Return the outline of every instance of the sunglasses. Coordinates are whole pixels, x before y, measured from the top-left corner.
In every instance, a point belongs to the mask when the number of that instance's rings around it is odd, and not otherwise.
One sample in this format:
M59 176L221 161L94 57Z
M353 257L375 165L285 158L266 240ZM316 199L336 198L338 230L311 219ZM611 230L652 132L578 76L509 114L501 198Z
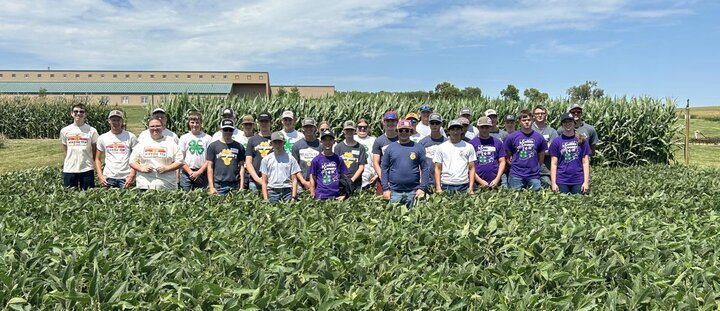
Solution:
M329 129L327 128L320 128L320 132L329 131Z
M412 131L409 129L399 129L398 132L401 133L409 133Z
M72 112L75 114L83 114L86 112L83 110L73 110Z
M443 123L441 122L436 121L432 121L428 123L431 125L440 125Z
M368 128L368 126L358 126L358 128L357 126L358 130L367 130Z
M222 131L225 132L233 132L234 130L235 129L227 128L223 128Z

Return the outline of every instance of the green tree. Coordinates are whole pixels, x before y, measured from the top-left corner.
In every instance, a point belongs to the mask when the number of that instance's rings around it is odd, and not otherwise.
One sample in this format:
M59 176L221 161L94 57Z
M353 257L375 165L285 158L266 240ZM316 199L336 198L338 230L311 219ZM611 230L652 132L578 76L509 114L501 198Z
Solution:
M527 88L529 89L525 89L523 93L526 98L531 102L536 103L544 102L548 100L550 96L546 93L542 92L535 88Z
M580 85L571 87L567 90L567 94L570 96L571 100L578 101L584 101L592 99L602 98L604 95L604 90L598 87L596 81L587 81Z
M519 89L510 83L505 89L501 90L500 94L504 99L508 100L519 101L520 99L519 93Z
M290 90L290 94L289 94L291 98L295 98L296 99L300 98L300 92L298 88L296 87L292 87Z
M482 96L482 92L480 88L476 87L467 87L463 89L461 93L464 98L478 98Z
M280 87L277 91L276 95L274 95L280 98L281 98L286 96L288 92L286 91L284 87Z
M441 98L458 98L462 96L462 94L460 90L452 84L448 82L443 82L438 84L435 88L435 96Z
M38 91L38 96L41 97L46 97L47 93L47 89L41 87Z

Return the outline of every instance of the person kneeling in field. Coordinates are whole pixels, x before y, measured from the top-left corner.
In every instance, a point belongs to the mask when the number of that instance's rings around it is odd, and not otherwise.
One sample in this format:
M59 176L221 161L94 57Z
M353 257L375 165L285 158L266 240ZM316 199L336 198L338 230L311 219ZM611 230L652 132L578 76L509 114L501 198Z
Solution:
M506 151L501 140L490 135L493 124L492 120L488 117L479 117L477 122L478 136L474 138L469 142L473 147L476 153L475 172L475 179L479 186L485 188L493 188L500 185L505 169Z
M405 203L408 208L411 208L416 198L422 198L425 194L424 190L427 188L427 178L421 178L429 175L430 169L426 162L425 148L421 145L413 142L409 139L412 129L412 124L406 120L400 120L397 124L398 141L388 145L382 156L381 165L381 180L383 192L383 197L391 202Z
M326 130L321 135L322 153L315 157L312 161L309 169L310 177L310 189L311 195L318 199L333 199L342 200L346 197L340 194L340 183L341 175L348 174L348 169L345 164L339 156L333 152L333 146L335 142L335 137L332 131Z
M272 203L277 202L282 200L286 201L295 199L297 194L298 176L300 172L300 168L297 161L285 151L285 136L280 132L275 132L271 134L271 141L273 152L261 160L260 170L261 174L261 187L263 199L268 202Z
M176 171L181 167L183 163L181 150L175 142L173 137L163 136L163 131L164 127L161 120L155 118L148 121L149 139L140 140L138 144L133 150L130 159L130 166L137 171L136 185L139 190L143 191L151 189L177 189Z
M241 144L233 139L233 133L235 129L234 121L230 119L224 119L221 123L222 136L220 140L214 141L209 145L206 158L207 164L209 192L224 195L233 190L243 189L243 165L245 157L245 150Z
M99 136L97 143L97 147L95 161L98 179L103 186L110 188L129 188L132 184L136 174L135 170L130 167L129 162L131 152L138 142L134 134L123 129L124 114L118 110L112 110L108 116L108 120L110 127L110 131ZM105 161L104 169L102 164L103 157Z
M589 192L589 180L590 176L589 157L592 152L591 148L586 137L575 129L575 122L572 113L564 113L561 118L561 123L563 130L561 135L553 139L550 145L549 152L551 159L551 164L550 173L552 190L556 192L576 194Z
M547 144L543 136L532 129L532 116L529 110L524 110L520 112L519 117L521 124L521 130L513 132L509 135L504 143L508 154L511 158L511 162L510 174L508 180L508 186L512 189L520 189L524 187L528 187L535 191L541 190L540 173L540 166L544 160L544 153L547 148Z
M473 193L476 155L471 145L463 140L465 131L464 126L460 120L453 120L449 122L449 140L439 145L437 151L434 156L434 168L436 191L437 193L446 192L451 193L464 192Z

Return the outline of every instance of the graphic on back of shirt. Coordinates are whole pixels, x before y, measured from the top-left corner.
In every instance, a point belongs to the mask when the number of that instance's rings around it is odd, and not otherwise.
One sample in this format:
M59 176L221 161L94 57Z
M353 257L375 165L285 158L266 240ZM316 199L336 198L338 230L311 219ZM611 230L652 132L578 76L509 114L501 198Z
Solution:
M261 158L265 158L270 152L272 149L272 145L271 147L270 141L264 141L257 144L259 145L255 147L255 151L257 151L260 155Z
M518 154L520 159L524 160L529 159L535 157L535 140L533 139L522 139L519 141L518 148Z
M576 160L579 158L577 141L572 140L574 141L565 141L562 143L560 151L563 157L564 162L565 161L569 161Z
M70 134L66 135L66 143L67 147L85 147L87 146L89 141L90 141L90 134L79 133L77 134Z
M203 145L201 140L191 140L188 144L188 150L191 154L196 155L201 155L204 153L205 149Z
M227 166L231 165L232 161L236 158L237 158L238 149L234 148L229 148L231 149L224 149L219 153L216 156L217 158L222 160L225 165Z
M163 147L145 147L143 151L143 154L144 158L163 158L167 157L168 153L168 152L167 148Z
M336 181L338 181L337 174L338 176L338 170L337 163L333 161L328 161L330 162L325 162L321 164L321 171L320 173L322 177L321 180L324 185L328 185Z
M476 154L477 160L479 164L486 164L493 163L495 160L496 147L492 145L480 145L477 147Z

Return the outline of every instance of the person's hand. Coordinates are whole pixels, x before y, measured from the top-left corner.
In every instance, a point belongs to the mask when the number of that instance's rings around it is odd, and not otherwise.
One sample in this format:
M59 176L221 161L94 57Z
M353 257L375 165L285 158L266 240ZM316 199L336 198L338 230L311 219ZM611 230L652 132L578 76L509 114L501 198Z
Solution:
M558 191L559 193L559 188L557 184L556 183L552 183L551 186L552 191L557 193Z
M153 171L153 168L147 165L141 165L141 169L138 171L145 173L149 173Z
M303 187L303 188L308 189L309 189L311 185L309 181L306 180L305 182L301 182L301 183Z
M130 175L128 175L125 180L124 188L130 188L133 182L134 178L134 176Z
M468 188L468 194L474 194L474 190L472 189Z
M209 187L209 193L212 194L216 194L218 193L215 187Z
M491 188L490 183L486 182L486 181L481 179L479 182L480 186L487 188Z
M581 187L581 192L584 193L588 193L589 191L589 183L585 182L584 182Z
M376 182L378 178L378 176L376 175L374 176L370 179L368 183L371 184Z
M199 171L196 171L192 172L189 176L189 178L193 181L197 181L200 176L200 175Z
M347 197L343 195L344 196L340 196L336 197L336 200L341 201L345 199Z
M167 167L165 166L160 166L156 168L155 171L162 174L162 173L167 172Z
M101 174L98 176L99 182L100 180L101 185L106 186L108 185L107 181L107 177L105 175Z
M425 194L424 190L420 189L417 189L416 191L415 198L421 198L425 196Z
M391 191L387 190L389 191L384 191L383 193L383 197L384 199L389 201L391 197Z
M489 189L490 188L493 188L499 185L501 181L501 179L499 178L497 178L495 179L488 184Z

